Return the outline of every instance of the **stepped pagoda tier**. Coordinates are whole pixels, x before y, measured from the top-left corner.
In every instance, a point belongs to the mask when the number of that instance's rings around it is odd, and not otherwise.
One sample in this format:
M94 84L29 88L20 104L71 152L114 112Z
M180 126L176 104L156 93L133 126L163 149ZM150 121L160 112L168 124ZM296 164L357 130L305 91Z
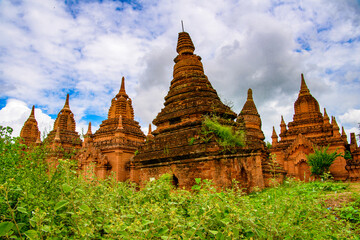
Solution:
M261 188L265 186L262 170L262 159L266 158L266 151L254 145L238 146L234 148L230 152L226 150L215 135L209 134L204 123L204 119L212 119L221 125L232 129L233 133L245 130L245 125L243 121L235 122L234 119L238 116L229 107L223 104L208 79L204 72L200 57L194 54L195 47L188 33L180 31L176 50L178 54L174 60L173 80L171 82L169 91L165 99L164 107L152 122L158 128L148 134L148 138L145 144L139 148L138 153L131 162L130 179L142 185L151 178L160 176L162 174L172 172L174 186L189 188L195 183L195 178L212 179L217 186L222 187L230 186L233 179L240 181L243 187L250 189L256 186Z
M294 106L295 113L293 117L293 121L287 125L282 117L280 127L281 128L279 142L274 129L272 140L273 145L271 151L276 157L277 162L284 167L288 174L301 180L310 180L310 173L306 156L310 153L314 152L314 146L329 146L329 152L337 150L337 152L344 153L347 145L347 139L341 136L335 117L332 117L331 124L325 109L323 115L320 111L319 105L316 99L311 95L304 78L303 74L301 74L301 85L299 94ZM348 174L344 167L346 163L344 157L338 157L330 168L330 170L335 179L339 180L346 179Z
M24 125L21 130L20 135L21 139L21 143L25 144L29 146L29 145L37 143L41 143L40 136L40 132L38 128L38 124L35 118L35 114L34 112L35 106L33 106L29 117L24 124Z
M86 141L90 141L91 149L97 149L92 151L93 157L80 158L81 163L85 168L89 163L94 162L96 163L96 168L101 170L96 170L95 173L102 178L108 176L111 171L115 172L117 180L124 181L129 178L129 171L127 167L129 161L138 147L144 144L146 137L142 131L138 122L134 120L134 111L132 105L132 101L127 94L125 90L125 80L123 76L120 89L117 95L112 99L110 108L108 114L108 119L104 120L97 131L93 134L88 132ZM103 159L100 161L95 159ZM84 151L87 151L85 146Z
M48 135L45 141L51 144L55 147L61 146L66 152L71 152L75 149L81 148L82 142L79 135L76 131L76 125L74 115L70 109L69 102L69 94L67 94L66 100L64 106L58 114L54 124L54 128Z

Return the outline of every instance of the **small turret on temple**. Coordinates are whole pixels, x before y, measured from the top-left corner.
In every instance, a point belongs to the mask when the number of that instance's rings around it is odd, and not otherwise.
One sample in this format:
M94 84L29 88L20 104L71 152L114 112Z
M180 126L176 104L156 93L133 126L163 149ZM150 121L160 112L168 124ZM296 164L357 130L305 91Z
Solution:
M128 162L138 147L145 143L146 135L142 132L138 122L134 120L134 112L131 100L127 94L125 88L125 78L122 77L120 89L117 95L112 99L108 114L108 118L102 122L99 129L94 134L90 134L90 129L86 137L86 141L88 145L83 148L79 156L79 165L81 169L88 169L91 163L95 163L95 170L94 174L102 178L104 178L109 175L112 170L115 174L117 180L124 181L129 178Z
M259 115L255 104L253 98L252 93L252 89L248 89L248 92L247 99L237 119L238 122L245 122L247 140L248 142L252 141L252 144L260 144L260 147L264 145L264 141L265 137L261 129L261 124L262 126L260 115Z
M38 124L35 118L35 106L33 106L29 117L24 124L24 125L21 130L20 135L21 139L21 143L28 145L28 146L34 144L41 143L40 136L40 132L38 128Z
M61 147L63 149L67 152L71 152L75 149L80 149L82 145L82 142L79 135L76 131L76 125L74 115L70 109L69 100L69 94L67 94L66 99L64 106L58 114L54 124L54 128L48 135L45 140L47 142L55 148Z
M338 153L344 153L345 151L347 142L346 138L342 137L339 131L339 127L336 122L333 116L330 124L326 109L324 109L324 116L320 111L319 105L316 99L312 96L304 78L303 74L301 74L301 85L298 97L294 104L294 109L295 113L293 117L293 121L288 123L288 129L282 116L281 118L280 131L280 141L277 142L277 138L274 128L273 133L273 146L270 151L276 155L276 159L279 164L283 166L289 176L295 177L302 180L310 180L310 172L306 156L314 151L315 146L329 146L329 152L337 150ZM338 157L330 169L335 179L342 180L346 179L348 174L345 168L346 163L343 157Z

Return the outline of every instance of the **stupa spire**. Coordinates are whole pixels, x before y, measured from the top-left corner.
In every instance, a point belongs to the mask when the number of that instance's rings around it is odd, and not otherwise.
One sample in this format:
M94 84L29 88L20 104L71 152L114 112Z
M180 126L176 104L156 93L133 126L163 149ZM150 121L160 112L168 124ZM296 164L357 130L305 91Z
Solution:
M286 124L284 120L283 116L281 116L281 124L280 125L281 129L281 133L284 133L287 129L286 128Z
M35 114L34 113L35 107L33 104L32 108L31 113L29 117L30 118L34 118L35 120Z
M91 122L89 122L88 129L86 135L91 135L92 133L91 126Z
M70 109L69 104L69 95L68 93L66 99L63 109Z
M341 136L343 139L343 140L347 142L347 136L343 126L342 127L342 131Z
M123 97L128 98L128 96L125 89L125 79L123 75L121 82L121 84L119 92L116 96L118 98L121 96L125 96Z
M272 141L272 145L276 144L277 142L278 144L278 135L277 135L274 127L273 125L272 137L271 135Z
M187 32L180 32L178 36L178 41L176 51L177 51L179 55L185 55L187 54L192 55L194 52L195 48L190 36Z
M120 92L125 93L126 93L125 90L125 79L123 75L121 83Z
M151 135L152 130L151 127L151 122L149 125L148 135Z
M324 108L324 116L323 120L324 118L324 123L327 124L329 124L329 117L326 111L326 108Z
M301 95L305 95L310 93L310 92L306 84L303 73L301 75L301 84L299 96Z

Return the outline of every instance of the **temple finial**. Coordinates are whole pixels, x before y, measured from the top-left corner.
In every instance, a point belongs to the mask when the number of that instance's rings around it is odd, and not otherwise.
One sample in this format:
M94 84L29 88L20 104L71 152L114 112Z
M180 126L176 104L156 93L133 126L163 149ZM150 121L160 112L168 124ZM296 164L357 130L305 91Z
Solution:
M247 100L253 100L252 91L251 87L250 89L249 87L247 94Z
M278 143L278 135L277 135L274 127L273 125L273 130L271 138L272 138L272 145L274 145Z
M183 33L184 31L184 27L183 20L181 20L182 30Z
M186 32L180 32L178 38L177 48L176 49L179 55L192 55L195 49L195 48L189 34Z
M35 111L35 107L33 104L32 108L31 113L29 117L30 118L35 118L34 109Z
M69 104L69 94L67 94L66 100L63 108L66 109L70 109Z
M301 73L301 84L300 91L299 95L303 95L308 93L310 92L306 84L303 73Z
M125 88L125 80L124 75L122 78L120 92L125 93L126 93Z
M148 135L151 135L152 130L151 127L151 122L149 125Z
M286 128L286 124L284 120L283 116L281 116L281 120L280 129L281 127L280 132L283 133L287 130Z
M91 122L89 122L88 129L86 135L91 135L92 134L91 127Z

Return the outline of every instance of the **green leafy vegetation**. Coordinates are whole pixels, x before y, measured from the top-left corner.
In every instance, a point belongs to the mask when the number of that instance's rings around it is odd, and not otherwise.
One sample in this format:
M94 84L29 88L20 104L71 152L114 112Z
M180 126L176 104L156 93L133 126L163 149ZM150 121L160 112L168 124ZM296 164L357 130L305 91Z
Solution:
M342 183L326 182L317 182L305 183L289 180L275 187L245 195L241 189L236 188L220 191L209 180L195 179L195 184L192 191L173 188L171 174L163 175L160 179L149 182L140 190L130 182L117 182L113 178L101 180L93 176L86 179L76 171L76 162L64 159L59 161L57 168L49 167L47 160L48 152L42 147L31 147L26 153L22 150L24 146L19 143L18 139L9 137L9 129L1 127L0 150L0 237L6 239L214 239L359 239L358 216L360 198L357 194L351 197L355 200L339 209L330 209L324 200L328 195L347 191L348 185Z
M314 147L314 153L307 155L308 163L311 168L310 167L311 174L320 177L329 172L329 169L331 165L335 160L338 156L342 156L341 154L336 151L331 153L327 153L329 146L325 147L322 147L318 148Z
M218 144L224 148L224 150L229 150L235 147L241 147L245 145L244 141L245 137L245 133L243 130L237 129L230 125L226 125L219 123L219 119L216 117L211 117L205 116L203 122L202 135L204 136L203 138L205 142L208 142L215 134Z

